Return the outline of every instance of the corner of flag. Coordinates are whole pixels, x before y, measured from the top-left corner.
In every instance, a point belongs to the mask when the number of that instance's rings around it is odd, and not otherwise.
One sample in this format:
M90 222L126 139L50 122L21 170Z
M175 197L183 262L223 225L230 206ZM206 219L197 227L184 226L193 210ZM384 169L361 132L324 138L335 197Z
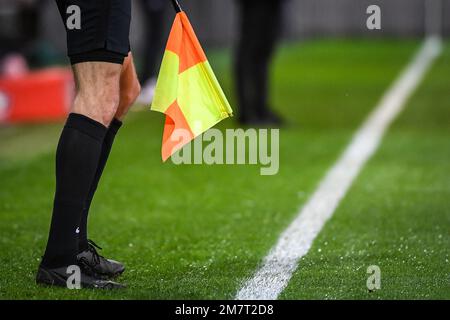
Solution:
M232 115L232 110L215 76L204 52L184 11L176 14L166 47L158 78L151 110L162 112L166 115L162 145L162 158L165 162L171 155L195 138L222 120Z

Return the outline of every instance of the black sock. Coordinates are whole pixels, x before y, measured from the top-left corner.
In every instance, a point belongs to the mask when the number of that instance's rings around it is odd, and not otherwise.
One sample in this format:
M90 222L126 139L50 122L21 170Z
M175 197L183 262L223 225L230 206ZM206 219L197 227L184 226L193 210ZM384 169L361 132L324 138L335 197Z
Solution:
M83 212L81 217L79 239L79 252L85 251L88 247L87 233L87 229L88 215L92 200L98 185L100 179L109 156L116 134L120 128L122 124L122 122L114 118L109 127L104 138L101 153L98 164L95 176L92 182L90 189Z
M80 223L81 216L89 191L92 182L94 178L101 152L103 142L107 128L100 123L83 115L71 113L62 132L58 145L56 155L56 188L51 226L47 245L42 264L51 268L64 266L76 263L76 256L78 252L78 227Z

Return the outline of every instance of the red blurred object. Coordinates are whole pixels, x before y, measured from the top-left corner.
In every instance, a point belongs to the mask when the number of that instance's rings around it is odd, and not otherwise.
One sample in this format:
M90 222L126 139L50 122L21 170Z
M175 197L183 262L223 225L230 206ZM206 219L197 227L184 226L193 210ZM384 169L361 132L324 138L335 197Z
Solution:
M20 76L8 77L0 77L0 123L37 122L41 122L58 120L64 118L67 114L74 95L74 90L73 77L70 69L60 68L52 68L24 74Z

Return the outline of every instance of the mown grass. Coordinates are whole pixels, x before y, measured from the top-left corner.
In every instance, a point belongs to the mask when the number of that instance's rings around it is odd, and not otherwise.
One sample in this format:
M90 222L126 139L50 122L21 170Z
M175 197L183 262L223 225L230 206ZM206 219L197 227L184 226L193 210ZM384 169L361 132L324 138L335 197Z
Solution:
M104 247L103 254L125 262L128 269L119 280L128 284L127 290L113 292L81 291L42 288L35 285L34 275L46 242L54 188L54 150L35 143L36 150L21 157L23 147L33 149L25 138L17 138L28 128L17 128L18 132L0 140L9 139L0 149L0 269L0 299L181 299L232 298L244 280L253 273L282 230L287 226L350 139L352 134L394 79L417 47L417 42L322 40L282 46L276 60L273 71L273 104L289 123L280 130L280 172L274 176L260 176L257 165L176 165L160 162L160 149L163 119L160 114L147 111L131 114L117 138L112 154L93 204L90 222L90 237ZM209 59L234 106L229 52L211 52ZM298 286L299 292L292 297L314 297L314 294L302 295L299 291L315 292L328 270L312 263L315 271L308 291L294 282L288 293ZM360 241L374 237L364 229L364 220L357 226L350 220L346 220L345 228L357 228ZM56 141L58 135L51 131L38 139ZM219 128L237 127L233 120L225 120ZM330 259L343 249L336 246L329 254ZM392 202L403 203L401 198L390 198ZM329 224L321 237L332 231ZM363 199L373 205L373 197ZM383 176L384 166L376 170ZM355 201L357 207L364 204Z
M325 226L308 254L301 260L299 268L281 298L290 299L450 299L450 208L450 117L448 79L450 68L450 46L447 45L443 54L427 75L419 89L408 102L405 110L384 138L381 148L365 168L330 221ZM369 292L366 283L368 277L367 268L372 265L380 266L381 273L381 290Z

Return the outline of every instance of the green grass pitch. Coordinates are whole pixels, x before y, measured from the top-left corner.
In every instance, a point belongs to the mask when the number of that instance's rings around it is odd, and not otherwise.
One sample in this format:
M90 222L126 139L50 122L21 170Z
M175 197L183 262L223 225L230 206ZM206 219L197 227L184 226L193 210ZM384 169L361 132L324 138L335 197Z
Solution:
M61 125L0 127L0 299L232 299L243 282L251 276L280 234L288 225L349 141L352 135L419 46L419 42L378 40L320 40L282 46L273 69L273 100L276 107L290 123L280 131L280 172L274 176L259 176L259 165L185 165L161 164L160 155L163 116L147 110L130 114L118 137L91 211L89 235L104 248L101 254L126 262L127 271L119 280L128 284L128 289L112 292L40 288L34 284L35 272L47 238L54 187L54 150ZM363 299L450 298L450 113L449 102L450 46L446 45L443 53L407 104L406 108L387 133L379 149L363 170L330 220L324 227L280 298L285 299ZM229 52L211 52L209 59L226 92L232 97ZM381 290L369 293L366 287L367 268L370 264L381 267ZM237 127L233 120L225 120L219 128Z

